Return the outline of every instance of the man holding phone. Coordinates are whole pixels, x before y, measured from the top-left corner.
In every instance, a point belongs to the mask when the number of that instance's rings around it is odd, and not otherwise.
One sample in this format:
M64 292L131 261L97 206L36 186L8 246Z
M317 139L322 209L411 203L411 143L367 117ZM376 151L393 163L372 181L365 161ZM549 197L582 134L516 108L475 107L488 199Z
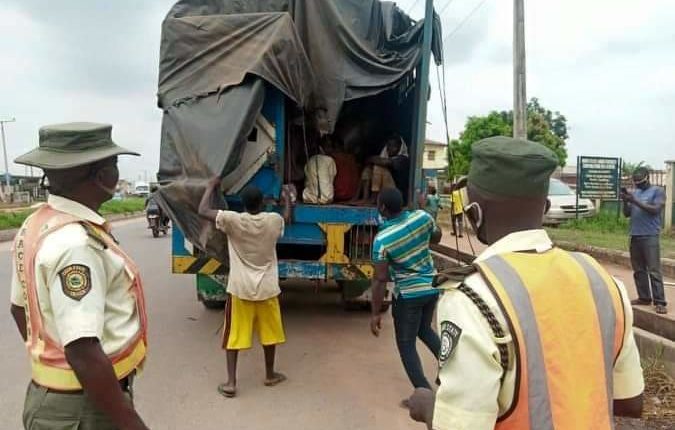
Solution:
M623 201L623 212L625 216L630 218L630 252L635 282L638 294L638 299L632 301L632 305L649 305L654 304L656 313L661 314L667 314L666 302L661 269L659 240L662 221L661 215L665 202L665 191L660 187L651 185L649 181L649 172L646 168L640 167L633 172L633 180L636 190L631 194L625 188L621 188L621 197Z

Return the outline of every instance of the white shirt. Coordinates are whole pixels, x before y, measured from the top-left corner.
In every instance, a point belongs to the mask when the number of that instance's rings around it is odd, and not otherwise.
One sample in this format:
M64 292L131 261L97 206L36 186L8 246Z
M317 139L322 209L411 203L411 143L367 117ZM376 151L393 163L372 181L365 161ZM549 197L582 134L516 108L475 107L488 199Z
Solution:
M439 300L437 322L450 321L461 328L461 354L457 350L440 369L441 385L436 396L433 424L434 430L493 430L497 419L511 406L514 393L516 370L513 342L509 342L509 368L501 384L502 369L499 359L500 355L489 324L473 302L463 293L456 289L459 283L451 282L442 286L444 292ZM644 384L639 355L633 332L633 313L625 287L617 281L622 296L625 313L625 330L623 346L614 367L614 399L623 399L635 397L643 392ZM510 234L486 249L475 261L480 262L498 254L521 251L534 251L542 253L552 248L552 243L545 230L531 230ZM464 283L475 291L486 303L499 321L507 337L511 336L504 316L494 296L480 274L474 273L465 279Z
M219 211L216 220L216 227L228 236L229 263L228 292L241 299L253 301L262 301L276 296L280 294L276 245L277 241L284 233L284 220L278 213L259 213L254 215L247 213L240 213L228 211Z
M305 188L303 192L303 200L305 203L318 204L327 204L332 202L334 198L334 182L337 172L336 164L333 158L325 155L319 154L310 158L305 167Z
M94 337L99 340L103 350L108 355L113 355L124 349L140 330L140 317L136 307L135 297L129 292L133 282L133 274L126 267L125 261L109 249L104 249L101 243L90 237L80 224L69 224L51 233L44 239L36 256L35 267L37 294L45 330L50 337L64 346L80 338ZM66 294L60 273L71 265L85 266L90 270L91 290L77 301ZM52 195L47 202L54 209L101 226L105 226L106 220L87 207L69 199ZM18 279L14 261L11 295L11 303L25 308L21 285Z

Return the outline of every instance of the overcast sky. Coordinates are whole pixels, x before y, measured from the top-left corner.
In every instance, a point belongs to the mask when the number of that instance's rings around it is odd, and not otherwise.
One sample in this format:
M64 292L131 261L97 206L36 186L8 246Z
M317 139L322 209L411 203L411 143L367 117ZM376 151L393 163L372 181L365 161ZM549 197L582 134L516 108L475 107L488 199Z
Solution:
M157 69L161 21L174 0L118 0L112 1L64 0L57 3L32 0L3 0L0 4L0 118L15 117L17 121L6 126L9 160L37 145L37 129L44 124L82 120L114 123L113 135L117 143L143 153L141 159L122 158L120 164L123 177L137 180L146 175L151 178L157 170L161 113L156 104ZM665 159L675 159L675 30L675 3L671 0L555 0L526 0L526 29L528 72L528 97L537 96L546 107L560 111L568 118L570 162L579 154L619 156L631 161L643 160L660 169ZM450 137L457 137L467 117L512 107L512 2L507 0L487 0L445 43ZM450 34L482 0L435 0L436 9L442 12L445 35ZM438 88L434 77L432 102L429 111L428 138L443 140L445 134L438 97ZM400 0L398 4L417 18L422 17L424 0ZM9 171L23 175L24 168L13 164Z

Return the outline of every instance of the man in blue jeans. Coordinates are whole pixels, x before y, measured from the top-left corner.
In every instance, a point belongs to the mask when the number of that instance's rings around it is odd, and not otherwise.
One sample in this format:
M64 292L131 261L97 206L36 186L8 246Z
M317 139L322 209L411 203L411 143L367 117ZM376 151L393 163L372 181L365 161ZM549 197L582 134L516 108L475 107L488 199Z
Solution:
M633 174L633 179L636 189L632 194L623 190L622 195L624 216L630 217L630 252L635 282L639 298L633 301L632 305L649 305L654 304L656 312L660 314L667 314L663 281L661 270L659 237L661 228L661 215L665 202L665 194L662 188L651 185L649 181L649 171L645 168L637 168Z
M392 311L397 345L404 368L414 388L432 388L425 377L420 358L416 349L416 341L418 336L434 355L438 357L440 346L440 339L432 327L432 320L439 292L432 286L435 270L429 248L429 242L438 243L441 238L441 232L437 229L433 217L423 210L403 211L403 196L396 188L386 188L381 191L378 197L378 210L385 220L374 240L372 258L375 268L375 274L372 283L372 307L371 332L378 337L381 329L382 304L384 297L386 284L390 278L395 282L394 295ZM407 398L403 403L407 408Z

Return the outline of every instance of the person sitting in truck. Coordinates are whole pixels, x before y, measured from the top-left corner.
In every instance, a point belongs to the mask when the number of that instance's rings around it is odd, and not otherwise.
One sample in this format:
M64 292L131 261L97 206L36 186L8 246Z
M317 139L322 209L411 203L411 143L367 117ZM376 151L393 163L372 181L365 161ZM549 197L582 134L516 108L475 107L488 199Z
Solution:
M349 201L355 197L358 192L360 181L360 172L357 160L353 152L348 151L344 144L339 137L333 136L334 145L331 146L330 156L334 159L337 171L334 182L334 201L341 202Z
M376 204L380 190L387 188L396 188L405 196L408 190L409 159L407 146L401 136L397 134L393 134L386 140L385 145L379 156L371 157L365 163L369 166L364 169L361 178L361 191L356 201L357 203ZM361 195L364 200L357 200Z
M337 173L337 169L335 161L329 154L333 151L333 146L330 138L324 137L321 145L319 146L318 153L309 158L305 167L305 187L303 193L303 202L313 204L329 204L333 202L334 198L334 180Z
M212 209L213 195L220 192L221 178L216 176L208 184L199 206L199 215L215 223L216 228L227 235L229 256L228 297L225 314L225 324L223 338L223 347L227 352L227 363L228 381L218 386L218 392L225 397L234 397L236 393L238 351L251 348L254 328L263 347L266 370L265 386L274 386L286 381L286 376L275 371L275 358L276 346L285 342L285 336L278 297L280 293L276 247L277 240L284 234L285 220L290 219L290 198L288 193L283 193L284 217L275 212L263 212L264 202L262 191L254 186L248 186L241 191L240 196L245 209L244 213Z

